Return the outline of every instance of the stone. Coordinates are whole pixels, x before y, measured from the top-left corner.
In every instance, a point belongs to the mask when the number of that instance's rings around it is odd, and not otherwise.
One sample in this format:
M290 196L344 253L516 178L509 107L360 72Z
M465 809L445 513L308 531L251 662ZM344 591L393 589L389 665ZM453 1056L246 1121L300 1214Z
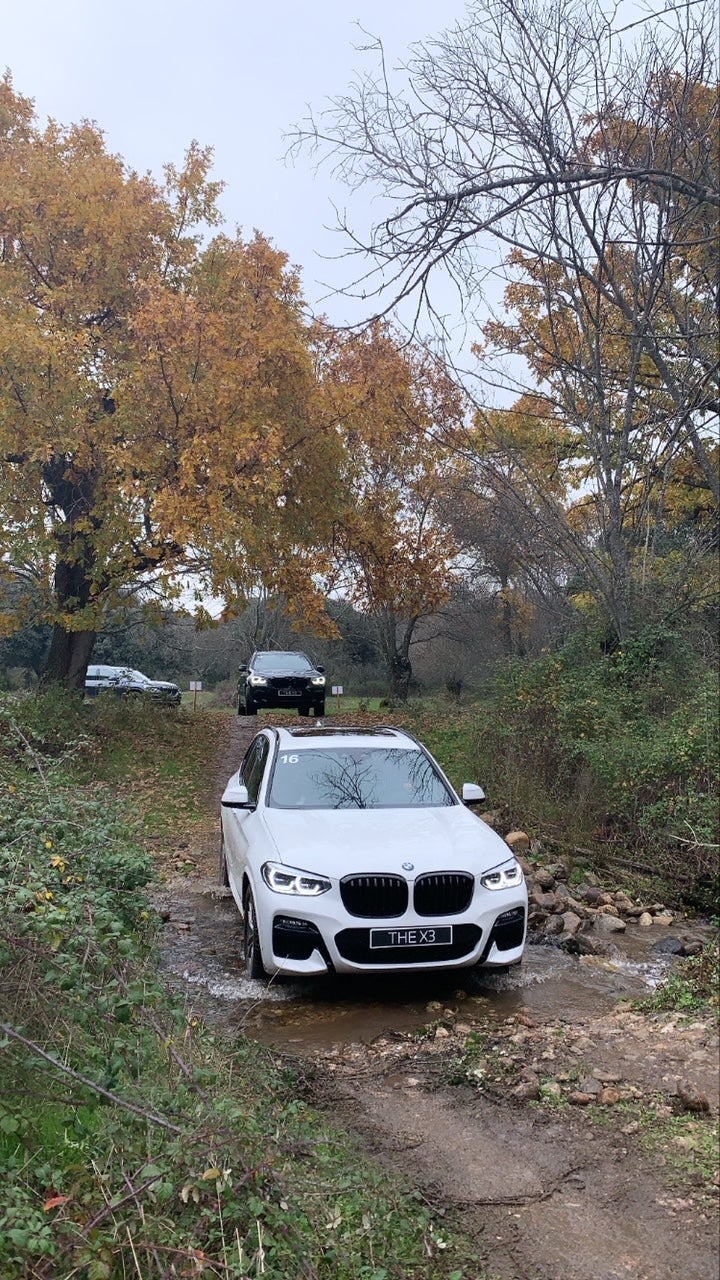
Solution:
M579 885L576 891L578 897L582 897L587 902L594 905L598 902L602 895L602 891L595 885Z
M568 1101L575 1105L588 1105L595 1100L594 1096L579 1090L571 1092L568 1096Z
M577 933L582 923L582 919L578 915L571 911L565 911L560 917L563 926L563 930L566 934L573 935Z
M593 1075L585 1078L579 1082L579 1090L583 1093L591 1095L599 1095L602 1091L603 1085L600 1079Z
M572 942L576 944L575 952L588 962L601 959L612 959L620 955L618 948L609 939L594 937L590 934L582 933L573 938Z
M639 915L638 924L641 927L650 927L653 923L653 917L649 912L644 911Z
M614 906L623 914L629 914L633 909L633 904L631 899L623 892L619 892L613 895Z
M556 1079L550 1079L545 1082L543 1089L545 1096L555 1098L560 1098L562 1095L562 1084Z
M569 865L563 860L559 860L547 866L547 870L555 877L556 881L567 881L569 874Z
M616 1105L620 1100L621 1094L615 1087L604 1087L598 1096L598 1102L602 1105Z
M547 935L554 936L562 934L565 930L564 917L556 914L551 916L547 921L546 927L545 931Z
M653 920L654 925L665 926L669 926L673 924L674 918L670 913L659 913L654 915Z
M513 830L504 837L507 844L515 851L528 852L530 847L530 838L527 833L519 830Z
M538 1099L541 1091L541 1086L539 1077L533 1073L527 1072L526 1077L512 1091L513 1096L519 1101L529 1101Z
M530 905L538 908L541 910L552 911L557 905L557 899L553 893L544 892L539 889L534 888L529 896Z
M548 868L536 868L534 875L534 882L536 886L545 891L553 890L555 886L555 878Z
M479 815L486 824L497 830L502 825L502 815L500 811L491 810L480 813Z
M673 936L666 936L653 943L651 948L653 952L661 954L668 954L680 956L686 956L687 954L685 947L681 940Z
M682 1080L678 1080L676 1088L677 1096L683 1107L686 1111L698 1113L706 1113L710 1111L710 1105L709 1100L706 1095L702 1093L693 1086L691 1082Z
M626 922L618 917L607 913L598 913L593 920L593 927L597 932L604 933L610 933L625 932L627 927Z

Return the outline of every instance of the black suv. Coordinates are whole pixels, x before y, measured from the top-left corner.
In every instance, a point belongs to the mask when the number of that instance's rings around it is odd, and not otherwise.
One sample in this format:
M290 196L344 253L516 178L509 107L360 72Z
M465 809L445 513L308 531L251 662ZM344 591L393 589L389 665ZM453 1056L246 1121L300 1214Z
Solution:
M297 708L301 716L309 715L312 707L314 716L323 716L325 712L325 679L322 666L314 667L305 653L284 651L255 651L249 663L240 665L237 692L237 710L239 715L256 715L258 708Z

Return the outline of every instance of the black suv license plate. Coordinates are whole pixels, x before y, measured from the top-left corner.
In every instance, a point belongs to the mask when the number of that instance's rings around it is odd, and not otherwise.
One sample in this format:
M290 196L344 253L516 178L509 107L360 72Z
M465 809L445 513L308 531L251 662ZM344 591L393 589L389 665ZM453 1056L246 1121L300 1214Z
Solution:
M453 940L453 926L449 925L441 926L415 926L407 928L381 929L370 929L370 949L376 949L440 945L450 945Z

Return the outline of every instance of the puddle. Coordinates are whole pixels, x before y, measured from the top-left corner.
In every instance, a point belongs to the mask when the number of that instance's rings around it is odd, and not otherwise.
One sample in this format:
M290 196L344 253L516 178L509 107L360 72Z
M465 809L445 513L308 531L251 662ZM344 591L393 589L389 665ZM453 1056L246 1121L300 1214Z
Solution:
M551 946L528 945L522 965L505 976L461 970L441 973L403 974L368 977L332 977L308 980L278 979L265 983L246 978L242 959L240 918L232 900L208 884L206 891L172 895L172 916L166 926L162 951L162 967L210 1023L245 1033L274 1048L286 1048L298 1054L349 1043L368 1042L389 1031L410 1032L439 1016L449 1006L461 1017L503 1018L525 1011L538 1021L569 1020L608 1011L621 997L639 997L655 987L676 960L652 951L652 944L667 933L631 925L613 940L619 954L612 957L572 956Z

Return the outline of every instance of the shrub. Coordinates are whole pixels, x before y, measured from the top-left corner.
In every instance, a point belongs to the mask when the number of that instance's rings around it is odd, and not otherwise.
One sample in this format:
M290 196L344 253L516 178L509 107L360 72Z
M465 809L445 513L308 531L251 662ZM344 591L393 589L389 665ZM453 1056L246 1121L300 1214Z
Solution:
M684 665L665 637L652 648L650 635L644 635L613 655L588 658L576 644L531 662L509 662L497 677L489 707L477 721L475 735L479 775L517 817L579 844L591 841L641 857L671 879L680 871L709 907L716 878L718 831L718 735L716 675L685 654Z

